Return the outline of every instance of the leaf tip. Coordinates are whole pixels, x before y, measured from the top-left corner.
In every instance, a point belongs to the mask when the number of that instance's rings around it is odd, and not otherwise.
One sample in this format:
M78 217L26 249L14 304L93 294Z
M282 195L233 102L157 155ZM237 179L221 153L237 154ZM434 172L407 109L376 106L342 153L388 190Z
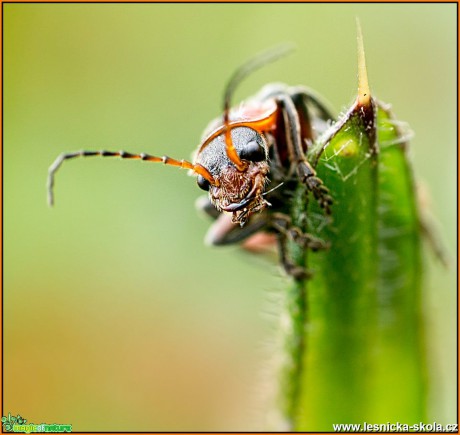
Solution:
M369 87L366 64L363 37L360 22L358 18L356 18L357 34L358 68L358 104L361 106L369 106L370 104L371 95Z

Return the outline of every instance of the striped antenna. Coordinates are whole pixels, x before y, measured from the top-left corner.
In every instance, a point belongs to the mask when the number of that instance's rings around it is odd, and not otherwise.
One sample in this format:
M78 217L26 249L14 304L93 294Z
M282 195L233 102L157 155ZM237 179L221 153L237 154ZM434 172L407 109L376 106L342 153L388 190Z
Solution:
M91 157L95 156L106 157L119 157L123 159L130 159L161 163L167 165L179 167L185 169L189 169L202 176L212 185L217 185L217 182L206 168L199 164L194 164L185 160L177 160L166 156L158 157L143 153L139 154L134 154L123 151L111 152L113 151L81 151L64 153L59 156L50 167L48 171L47 187L48 199L48 204L53 207L54 203L54 194L55 174L65 160L72 159L78 157Z

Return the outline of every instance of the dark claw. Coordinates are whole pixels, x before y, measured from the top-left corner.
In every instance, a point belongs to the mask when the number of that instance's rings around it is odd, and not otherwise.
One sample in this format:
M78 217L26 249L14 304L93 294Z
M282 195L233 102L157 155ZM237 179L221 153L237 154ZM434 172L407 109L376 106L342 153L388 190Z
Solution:
M315 198L318 202L321 208L325 210L326 214L331 214L330 205L332 205L333 201L332 197L328 194L329 190L317 176L311 176L306 178L305 182L308 188L308 189L312 191Z
M292 264L285 264L284 267L287 274L297 280L302 280L311 278L314 274L312 272L306 269L299 266L296 266Z

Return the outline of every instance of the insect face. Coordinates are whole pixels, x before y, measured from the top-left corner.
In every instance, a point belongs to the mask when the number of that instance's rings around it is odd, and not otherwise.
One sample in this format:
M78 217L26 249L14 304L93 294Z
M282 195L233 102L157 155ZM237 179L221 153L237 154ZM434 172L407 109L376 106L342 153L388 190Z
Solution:
M220 211L233 212L233 221L243 224L252 213L262 210L270 204L263 198L264 189L268 181L267 175L269 171L267 143L263 135L248 127L236 127L231 130L232 143L239 157L244 164L244 168L239 168L229 159L226 149L225 134L216 135L212 133L204 142L197 155L196 162L206 168L215 180L213 186L202 177L197 180L199 187L208 191L212 204Z
M277 233L281 260L287 272L298 278L302 273L287 260L285 247L287 238L295 236L304 244L308 242L312 248L318 249L318 243L305 236L301 236L298 229L292 229L289 216L283 214L292 188L297 183L304 183L328 214L332 200L305 154L306 148L315 138L315 125L326 125L326 121L333 118L323 104L307 89L300 87L290 88L283 85L269 85L259 94L237 108L231 110L231 97L238 84L252 71L288 53L290 49L286 46L265 53L243 65L234 73L225 90L222 116L210 124L192 162L185 160L177 160L171 157L121 151L78 151L61 154L49 168L48 181L48 201L52 206L54 199L53 191L55 174L64 161L80 157L118 157L124 159L160 163L188 170L197 177L198 186L209 193L206 203L202 209L216 220L208 233L207 240L216 245L235 243L243 241L260 231ZM321 120L322 124L315 122L316 118ZM231 223L239 223L240 227Z

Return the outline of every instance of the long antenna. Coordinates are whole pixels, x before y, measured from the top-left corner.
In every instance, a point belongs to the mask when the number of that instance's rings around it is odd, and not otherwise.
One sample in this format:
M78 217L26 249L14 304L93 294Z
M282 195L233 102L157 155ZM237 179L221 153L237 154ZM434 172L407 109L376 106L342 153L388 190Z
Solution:
M207 180L213 185L217 185L217 180L215 180L207 169L203 166L199 164L194 164L185 160L177 160L166 156L158 157L143 153L139 154L134 154L123 151L119 151L115 152L111 151L83 151L64 153L59 156L50 167L48 171L47 187L48 203L50 206L54 206L54 184L55 174L65 160L66 160L78 157L91 157L95 156L108 157L119 157L123 159L134 159L152 162L163 163L163 164L192 170L199 175L203 176Z
M231 137L231 129L229 126L229 116L231 104L231 99L235 90L240 83L250 74L261 67L277 60L291 53L295 48L294 44L290 43L286 43L272 48L257 55L238 68L231 77L225 89L223 106L224 105L223 119L226 145L226 152L229 159L234 163L238 170L242 171L246 168L246 164L240 159L233 144Z

